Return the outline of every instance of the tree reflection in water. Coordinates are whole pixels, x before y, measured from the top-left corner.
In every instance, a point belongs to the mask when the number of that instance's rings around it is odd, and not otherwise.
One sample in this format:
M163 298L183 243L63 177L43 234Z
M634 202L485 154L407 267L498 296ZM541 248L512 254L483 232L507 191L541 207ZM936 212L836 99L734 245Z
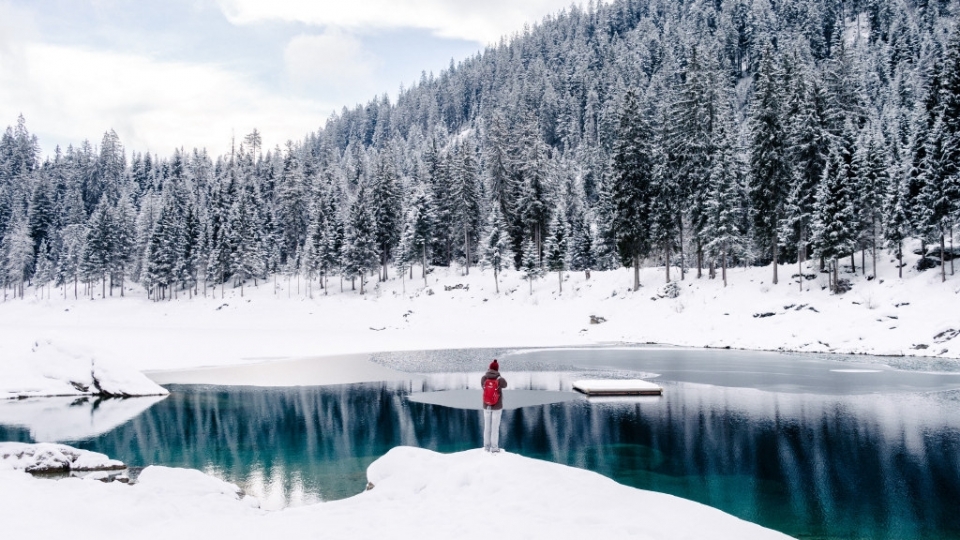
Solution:
M695 500L792 535L832 538L960 538L960 513L955 511L960 492L960 397L957 391L920 394L837 396L779 393L664 381L665 395L660 399L595 401L582 400L504 411L502 440L508 451L597 471L627 485L660 491ZM481 418L478 412L408 401L410 383L276 389L224 387L171 387L173 394L131 421L103 435L73 444L108 454L133 465L157 464L198 468L237 483L273 507L346 497L364 490L366 466L395 445L413 445L448 453L480 446ZM0 427L0 438L24 439L25 431ZM536 386L546 385L541 372Z

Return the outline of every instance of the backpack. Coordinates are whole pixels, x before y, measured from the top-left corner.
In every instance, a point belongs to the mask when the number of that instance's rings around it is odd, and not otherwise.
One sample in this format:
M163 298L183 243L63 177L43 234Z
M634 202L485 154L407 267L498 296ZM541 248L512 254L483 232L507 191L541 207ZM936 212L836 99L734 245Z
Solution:
M499 402L501 393L499 386L499 378L488 378L484 380L483 389L483 403L487 406L494 406Z

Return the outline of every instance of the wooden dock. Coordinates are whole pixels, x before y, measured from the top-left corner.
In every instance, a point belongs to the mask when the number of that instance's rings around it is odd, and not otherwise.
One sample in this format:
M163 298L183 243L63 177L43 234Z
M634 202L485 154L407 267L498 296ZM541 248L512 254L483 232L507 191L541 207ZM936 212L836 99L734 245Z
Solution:
M662 395L663 389L657 384L638 379L616 379L612 380L578 380L573 385L574 389L588 396L657 396Z

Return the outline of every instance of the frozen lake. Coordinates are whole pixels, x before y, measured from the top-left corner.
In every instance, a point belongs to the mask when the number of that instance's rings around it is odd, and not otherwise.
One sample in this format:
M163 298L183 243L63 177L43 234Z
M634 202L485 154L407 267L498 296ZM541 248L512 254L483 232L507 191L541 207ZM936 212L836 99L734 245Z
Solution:
M794 536L822 538L960 538L960 387L956 365L934 360L819 357L736 351L640 348L627 350L453 351L378 354L372 360L380 366L420 375L410 381L285 388L262 388L192 385L172 386L168 399L116 401L28 400L0 403L0 440L57 440L105 453L135 466L153 464L194 467L235 482L273 507L348 497L364 489L366 466L393 446L404 444L451 452L480 446L481 417L471 404L479 395L479 374L495 354L510 385L503 395L509 409L503 414L502 443L507 451L593 470L631 486L665 492L704 503ZM569 392L576 378L631 378L647 376L665 388L663 397L589 399Z

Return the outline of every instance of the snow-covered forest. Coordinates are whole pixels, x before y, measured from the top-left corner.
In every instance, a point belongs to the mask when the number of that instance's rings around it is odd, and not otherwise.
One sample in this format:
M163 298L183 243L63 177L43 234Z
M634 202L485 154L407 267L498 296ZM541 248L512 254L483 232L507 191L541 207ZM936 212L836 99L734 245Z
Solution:
M112 129L95 145L87 140L43 157L22 116L0 139L0 236L2 240L2 279L6 294L23 296L26 285L69 296L122 295L127 279L140 283L156 300L206 293L212 287L241 287L280 274L305 278L312 294L333 286L367 290L371 280L423 278L432 266L521 270L530 281L549 272L605 270L622 266L661 266L668 280L687 276L725 278L728 266L797 262L800 273L829 271L834 289L844 288L839 270L874 273L878 249L900 254L905 238L920 238L928 245L919 263L952 273L954 226L960 218L960 44L956 2L911 0L717 0L713 1L619 0L567 9L401 91L395 103L385 95L332 116L321 129L283 147L264 148L258 130L237 139L228 155L211 156L203 149L175 149L168 155L128 152Z

